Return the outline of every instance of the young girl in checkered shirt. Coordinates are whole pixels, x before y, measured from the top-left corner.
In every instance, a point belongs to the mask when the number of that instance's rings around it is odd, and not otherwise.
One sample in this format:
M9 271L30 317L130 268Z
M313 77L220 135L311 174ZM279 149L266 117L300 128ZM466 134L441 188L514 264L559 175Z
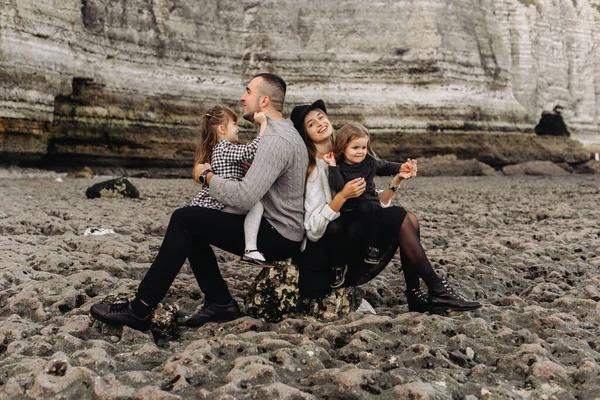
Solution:
M239 129L237 122L237 117L231 109L219 106L215 106L204 115L200 131L202 140L197 150L194 167L199 164L210 163L212 171L223 178L241 181L244 175L244 163L252 161L255 155L260 138L263 134L267 124L266 116L262 113L255 113L254 119L260 126L260 131L257 137L247 145L237 144ZM209 195L209 187L205 185L202 189L194 198L189 205L210 208L236 214L247 214L244 222L245 250L241 260L245 262L266 267L273 267L265 259L263 254L257 248L257 238L264 207L260 202L256 204L248 211L225 205Z

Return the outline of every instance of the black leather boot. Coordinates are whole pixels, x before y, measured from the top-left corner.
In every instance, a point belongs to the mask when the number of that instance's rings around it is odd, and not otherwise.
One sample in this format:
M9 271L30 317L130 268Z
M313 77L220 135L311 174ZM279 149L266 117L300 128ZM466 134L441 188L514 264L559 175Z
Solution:
M94 318L106 324L119 326L124 325L136 330L145 331L150 328L152 319L152 310L148 307L147 312L142 315L135 314L131 306L130 302L115 304L108 304L100 302L91 306L90 311L90 315Z
M232 299L228 304L220 305L214 303L208 304L205 303L201 310L182 323L181 325L196 328L210 322L227 322L242 317L243 315L240 310L238 304Z
M477 309L481 307L480 303L476 301L470 301L457 294L449 283L445 279L441 279L429 289L429 308L431 313L439 314L444 313L447 311L468 311Z
M413 288L405 291L409 311L423 313L429 311L429 304L427 296L420 288Z

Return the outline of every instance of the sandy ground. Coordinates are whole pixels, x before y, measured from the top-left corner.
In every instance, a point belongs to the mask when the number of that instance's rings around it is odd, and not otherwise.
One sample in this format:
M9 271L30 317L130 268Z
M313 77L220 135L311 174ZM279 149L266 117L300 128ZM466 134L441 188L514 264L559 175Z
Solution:
M442 316L408 313L403 295L404 282L397 257L379 277L365 286L367 299L378 315L354 313L337 321L321 322L295 319L273 324L248 316L232 322L182 330L179 338L157 347L151 335L126 328L111 336L87 325L89 306L112 292L133 292L159 248L171 211L194 195L198 187L187 180L131 179L143 197L138 200L118 198L85 199L85 190L99 179L66 179L58 183L51 174L41 179L0 179L0 398L222 398L291 398L390 399L401 398L446 399L505 398L592 399L600 397L600 180L599 176L542 177L420 178L404 183L395 201L416 213L422 223L422 238L433 266L468 297L480 299L485 307L475 312ZM184 267L164 302L180 306L182 314L188 314L202 303L202 296L188 267ZM237 263L232 255L219 253L223 273L240 305L257 270ZM86 228L111 228L115 233L102 236L83 236Z

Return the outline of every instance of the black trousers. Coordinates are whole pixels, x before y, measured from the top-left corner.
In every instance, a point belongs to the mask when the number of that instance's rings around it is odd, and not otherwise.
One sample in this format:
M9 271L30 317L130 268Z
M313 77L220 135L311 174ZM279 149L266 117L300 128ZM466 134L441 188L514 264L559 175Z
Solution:
M201 207L184 207L173 212L159 252L138 288L137 297L153 308L163 299L185 261L189 260L192 270L201 290L205 295L205 300L210 303L225 304L231 301L231 294L221 274L211 244L230 253L242 255L244 250L244 215L236 215ZM297 255L299 251L299 244L282 236L263 217L258 236L258 247L268 261L284 260Z

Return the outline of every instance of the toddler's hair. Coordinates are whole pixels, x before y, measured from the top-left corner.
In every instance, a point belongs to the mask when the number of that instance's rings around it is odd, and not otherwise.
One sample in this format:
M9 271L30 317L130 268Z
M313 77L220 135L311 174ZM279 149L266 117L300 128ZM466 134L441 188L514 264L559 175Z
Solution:
M376 156L371 147L371 143L369 133L366 127L356 122L352 122L346 124L339 129L336 134L333 149L334 157L338 160L343 159L343 154L348 144L355 139L365 137L369 140L367 144L367 153L375 158Z
M227 107L215 106L209 110L203 115L200 129L201 141L197 148L193 167L199 164L210 163L213 149L218 141L217 129L219 125L224 125L226 128L229 122L237 122L237 117L233 111ZM197 177L193 173L193 178L197 180Z

